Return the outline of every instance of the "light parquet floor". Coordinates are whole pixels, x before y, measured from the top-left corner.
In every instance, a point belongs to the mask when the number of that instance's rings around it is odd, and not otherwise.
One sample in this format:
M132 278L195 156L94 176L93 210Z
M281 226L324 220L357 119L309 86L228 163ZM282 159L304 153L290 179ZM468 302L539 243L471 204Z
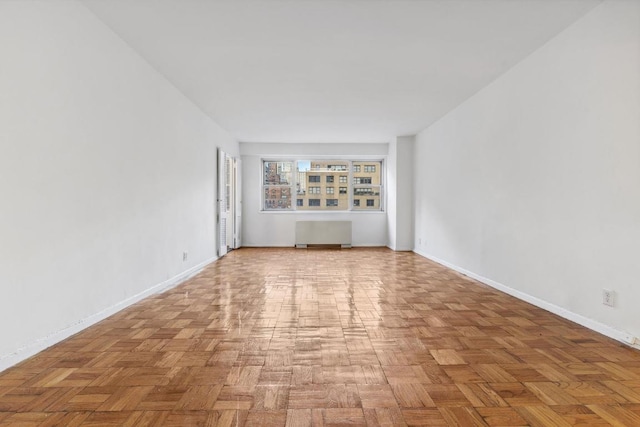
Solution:
M319 426L356 425L385 426L424 425L495 426L640 425L640 353L596 333L478 283L412 253L398 253L382 248L341 250L249 249L234 251L182 285L137 304L0 374L0 425L35 426L215 426Z

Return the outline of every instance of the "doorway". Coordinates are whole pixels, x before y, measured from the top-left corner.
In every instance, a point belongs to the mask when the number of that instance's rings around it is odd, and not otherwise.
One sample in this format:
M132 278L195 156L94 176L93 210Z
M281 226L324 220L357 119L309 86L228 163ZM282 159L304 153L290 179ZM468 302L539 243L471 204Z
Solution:
M217 251L219 257L223 256L229 251L241 247L241 217L242 208L240 180L240 160L230 156L219 148L218 153L218 179L217 202Z

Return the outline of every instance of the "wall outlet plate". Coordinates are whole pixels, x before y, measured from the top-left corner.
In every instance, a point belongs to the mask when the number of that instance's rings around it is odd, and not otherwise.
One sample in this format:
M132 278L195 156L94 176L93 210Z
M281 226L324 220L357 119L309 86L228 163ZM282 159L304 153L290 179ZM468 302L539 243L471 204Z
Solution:
M614 307L615 303L615 295L614 291L607 289L603 289L602 293L603 303L603 304L607 306Z

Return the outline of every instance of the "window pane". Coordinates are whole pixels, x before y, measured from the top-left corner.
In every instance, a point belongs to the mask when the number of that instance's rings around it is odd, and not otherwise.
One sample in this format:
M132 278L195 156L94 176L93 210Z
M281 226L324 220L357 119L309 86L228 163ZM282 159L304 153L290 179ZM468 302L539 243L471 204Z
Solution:
M291 197L291 187L279 186L264 186L264 209L268 210L291 209L292 198Z
M287 162L265 161L264 164L264 185L291 185L292 181L293 162Z
M381 207L381 186L353 186L353 195L354 207L357 207L361 209L375 210L379 210Z
M381 167L381 162L363 161L353 161L354 180L354 184L365 184L380 185L382 184Z
M345 184L349 181L346 173L349 169L349 162L338 160L300 160L296 162L296 173L297 181L296 196L299 200L303 200L302 205L298 205L298 210L345 210L349 209L349 192L348 187L343 187L344 191L337 192L335 187L336 177ZM338 175L335 171L343 171L344 175Z

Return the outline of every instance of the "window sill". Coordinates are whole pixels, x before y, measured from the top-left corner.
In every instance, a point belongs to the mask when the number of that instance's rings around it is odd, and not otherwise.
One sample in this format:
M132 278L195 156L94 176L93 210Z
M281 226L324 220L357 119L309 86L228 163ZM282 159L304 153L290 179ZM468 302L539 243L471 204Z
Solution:
M271 210L260 210L259 213L262 214L288 214L317 215L332 214L330 215L345 214L384 214L387 213L383 210L329 210L325 211L317 210L313 211L307 210L285 210L281 211Z

